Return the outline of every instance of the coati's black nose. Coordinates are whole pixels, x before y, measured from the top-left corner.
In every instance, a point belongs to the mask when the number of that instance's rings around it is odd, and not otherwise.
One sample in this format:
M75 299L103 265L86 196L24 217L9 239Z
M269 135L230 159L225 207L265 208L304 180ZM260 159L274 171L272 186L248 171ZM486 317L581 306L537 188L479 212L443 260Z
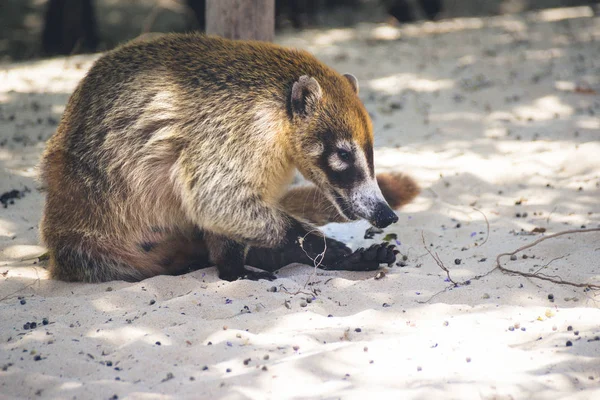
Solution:
M371 219L371 223L378 228L384 228L398 221L398 217L395 213L389 206L386 202L378 203Z

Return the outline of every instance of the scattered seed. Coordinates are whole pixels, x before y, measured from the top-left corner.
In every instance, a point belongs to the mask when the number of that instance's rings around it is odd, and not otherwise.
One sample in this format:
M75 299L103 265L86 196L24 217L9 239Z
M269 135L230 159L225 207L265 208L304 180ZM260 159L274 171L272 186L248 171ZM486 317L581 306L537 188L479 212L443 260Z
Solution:
M572 331L573 329L573 327L572 326L568 326L567 329L567 331Z
M44 325L48 325L49 323L49 322L48 318L43 318L42 323Z
M548 300L552 301L554 300L554 296L553 294L549 294L548 296Z
M268 370L267 366L263 366L262 369L262 371L267 371Z
M34 361L38 361L42 360L42 359L41 355L35 355L33 359Z
M227 368L226 371L228 373L230 373L232 371L231 368Z
M26 300L25 299L21 299L20 302L21 305L25 305L26 304Z
M570 341L567 341L566 344L567 347L570 347L574 344Z
M454 260L455 265L460 265L462 261L462 260L457 258L457 259Z
M362 329L360 328L355 328L355 332L360 333L362 332Z
M157 302L153 299L151 299L149 303L149 305L153 305Z
M243 363L245 366L249 365L250 361L251 363L251 358L248 358L244 360Z
M161 342L160 341L156 341L155 344L159 346L161 346Z

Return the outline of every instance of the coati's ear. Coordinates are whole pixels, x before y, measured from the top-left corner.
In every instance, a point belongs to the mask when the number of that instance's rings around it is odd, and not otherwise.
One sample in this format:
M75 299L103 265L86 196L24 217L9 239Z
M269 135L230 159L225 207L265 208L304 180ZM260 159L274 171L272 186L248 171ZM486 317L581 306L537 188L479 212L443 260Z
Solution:
M316 106L322 97L322 90L319 84L315 78L303 75L293 84L291 96L291 106L293 114L303 117L309 117L314 113Z
M351 74L344 74L343 76L349 81L353 88L355 93L358 94L359 92L359 86L357 78Z

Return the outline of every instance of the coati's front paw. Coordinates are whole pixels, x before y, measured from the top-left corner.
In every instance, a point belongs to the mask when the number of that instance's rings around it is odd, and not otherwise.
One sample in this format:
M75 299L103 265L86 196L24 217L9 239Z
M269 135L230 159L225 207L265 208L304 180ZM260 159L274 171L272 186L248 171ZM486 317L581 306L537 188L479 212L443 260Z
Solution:
M277 276L270 272L264 271L256 271L245 268L239 273L227 272L223 272L219 273L219 278L231 282L240 279L254 280L255 281L262 279L270 281L277 279Z
M389 265L395 262L398 251L395 249L395 245L389 245L385 242L380 244L375 244L366 249L361 248L328 266L323 266L324 269L337 270L362 271L372 271L378 269L381 264L387 264Z

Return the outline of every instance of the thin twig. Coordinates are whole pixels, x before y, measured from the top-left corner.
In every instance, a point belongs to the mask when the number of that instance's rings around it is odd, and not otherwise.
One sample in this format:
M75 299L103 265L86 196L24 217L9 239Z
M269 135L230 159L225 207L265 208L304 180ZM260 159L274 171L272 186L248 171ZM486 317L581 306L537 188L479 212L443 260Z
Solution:
M446 272L448 280L454 284L454 286L458 286L458 283L456 282L451 278L449 269L444 265L441 259L437 253L432 253L434 252L430 251L425 242L424 235L423 231L422 230L421 234L423 245L426 250L429 254L435 261L440 268L444 271Z
M473 209L479 212L484 217L486 224L487 228L486 233L486 237L484 241L479 245L480 247L484 245L488 240L490 232L490 225L486 215L480 210L474 207L473 208Z

